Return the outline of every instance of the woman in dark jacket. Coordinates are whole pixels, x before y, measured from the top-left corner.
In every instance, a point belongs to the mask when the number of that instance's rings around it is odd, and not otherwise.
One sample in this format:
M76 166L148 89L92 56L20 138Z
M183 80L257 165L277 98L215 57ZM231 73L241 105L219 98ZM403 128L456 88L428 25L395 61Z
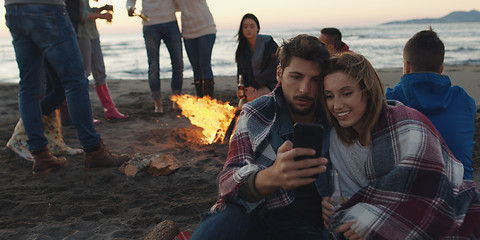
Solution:
M259 35L260 25L258 20L255 15L248 13L243 16L237 36L238 36L238 46L236 51L235 58L237 65L237 80L240 75L245 87L245 97L242 99L241 92L237 91L237 95L240 99L239 106L243 105L246 102L254 100L258 97L268 93L273 90L277 83L275 74L278 61L275 55L278 46L277 44L270 35Z

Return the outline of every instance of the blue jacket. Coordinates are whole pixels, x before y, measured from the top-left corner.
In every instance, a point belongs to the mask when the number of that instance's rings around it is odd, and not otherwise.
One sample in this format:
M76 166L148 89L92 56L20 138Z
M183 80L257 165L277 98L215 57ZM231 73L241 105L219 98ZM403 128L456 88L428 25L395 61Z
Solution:
M440 133L448 146L456 158L461 161L464 166L464 179L472 179L472 156L474 144L474 128L476 109L476 105L474 99L467 94L464 89L458 86L451 86L451 82L448 76L425 72L426 73L413 73L405 74L397 85L393 89L389 88L386 91L386 98L400 101L406 105L419 111L428 117Z

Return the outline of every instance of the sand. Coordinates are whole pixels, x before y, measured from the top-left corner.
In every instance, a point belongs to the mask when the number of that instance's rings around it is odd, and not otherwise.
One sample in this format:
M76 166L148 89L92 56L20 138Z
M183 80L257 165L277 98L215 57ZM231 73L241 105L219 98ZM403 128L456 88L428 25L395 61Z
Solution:
M32 163L16 158L3 148L8 140L19 118L18 105L18 86L14 84L2 84L0 88L0 147L0 161L3 166L0 171L0 239L143 239L156 225L164 220L173 220L181 230L194 230L200 221L200 217L214 202L217 194L216 177L223 165L227 155L228 144L199 145L188 135L195 130L187 119L175 112L170 111L168 80L162 80L165 113L161 115L153 114L153 105L146 80L124 81L108 80L111 94L119 110L131 116L129 120L107 122L104 118L101 105L92 86L90 92L94 117L103 121L96 128L101 135L104 141L113 152L153 154L159 153L173 154L183 165L179 170L168 176L152 176L143 170L133 177L127 177L115 168L92 171L84 170L82 156L68 156L69 167L38 178L32 177L31 170ZM451 76L454 83L464 87L471 96L480 104L480 66L447 66L445 73ZM236 106L235 83L234 77L216 77L215 98L229 102ZM476 122L474 162L476 183L480 184L480 122ZM401 75L401 69L380 69L379 73L387 87L393 87ZM74 127L63 127L64 140L72 147L80 147ZM184 94L195 94L191 79L184 79Z

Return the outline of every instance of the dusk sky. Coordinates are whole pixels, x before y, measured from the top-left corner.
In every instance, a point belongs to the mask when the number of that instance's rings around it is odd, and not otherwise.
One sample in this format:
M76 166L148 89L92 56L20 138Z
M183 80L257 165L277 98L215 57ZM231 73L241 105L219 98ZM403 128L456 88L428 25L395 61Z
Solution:
M262 29L275 28L287 28L296 27L300 28L323 27L349 27L374 25L390 21L405 20L416 18L435 18L442 17L453 11L461 11L480 10L480 2L476 0L446 1L448 0L403 0L399 1L369 0L358 1L354 0L333 1L313 0L295 0L291 1L269 0L244 0L240 1L218 0L207 0L219 30L226 29L238 29L240 18L247 12L253 13L259 18ZM141 19L137 17L128 18L124 0L99 0L98 3L91 1L92 6L108 4L113 4L115 10L113 23L107 24L102 20L97 20L97 24L101 33L122 33L141 32ZM5 10L3 6L0 11L0 37L9 37L9 32L5 25ZM141 0L137 4L137 9L141 10Z

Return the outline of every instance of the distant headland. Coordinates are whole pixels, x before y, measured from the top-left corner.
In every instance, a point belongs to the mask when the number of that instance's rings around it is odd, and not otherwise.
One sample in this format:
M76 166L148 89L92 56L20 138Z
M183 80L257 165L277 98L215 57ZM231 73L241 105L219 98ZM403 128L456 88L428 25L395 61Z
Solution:
M431 23L446 23L469 22L480 22L480 12L476 10L472 10L468 12L464 11L456 11L452 12L445 16L440 18L430 18L416 19L401 21L393 21L391 22L383 23L380 25L399 24L408 24Z

